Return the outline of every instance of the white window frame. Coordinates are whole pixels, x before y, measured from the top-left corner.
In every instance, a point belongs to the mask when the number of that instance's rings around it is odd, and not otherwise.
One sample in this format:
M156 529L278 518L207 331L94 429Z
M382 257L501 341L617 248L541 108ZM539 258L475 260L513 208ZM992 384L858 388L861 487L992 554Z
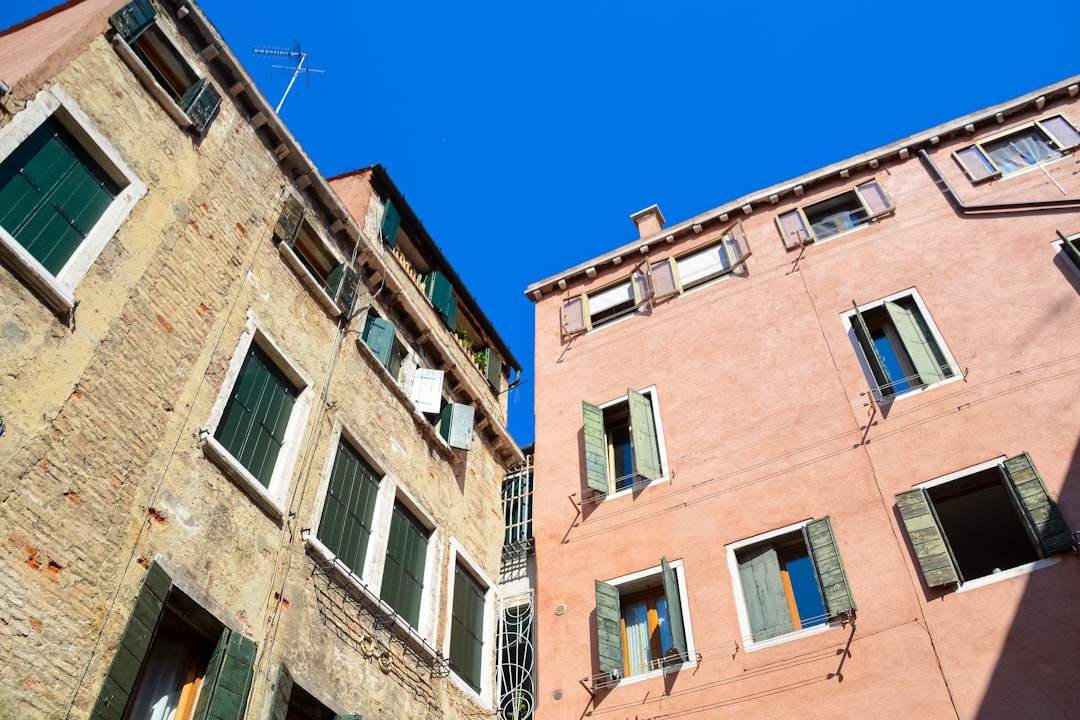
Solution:
M82 110L57 84L40 92L0 131L0 162L7 159L21 144L49 118L55 118L73 135L79 144L108 176L122 187L79 247L57 275L50 274L9 232L0 227L0 258L54 311L61 314L70 313L75 305L74 291L114 235L147 191L147 187L122 158L118 150L106 139Z
M1057 138L1052 131L1043 125L1044 121L1054 118L1059 118L1076 130L1080 131L1076 124L1062 113L1057 113L1019 125L969 144L953 152L952 155L973 185L1014 176L1063 160L1071 156L1072 152L1080 143L1066 144ZM1060 153L1061 157L1027 166L1008 172L1003 171L994 161L984 146L1023 132L1030 129L1035 129L1045 135ZM961 153L966 153L975 150L993 172L983 177L978 177L961 157Z
M692 668L697 665L697 653L693 638L693 633L686 586L684 563L682 559L667 562L674 573L678 587L687 654L685 661L675 666L679 669ZM654 579L660 579L662 585L662 566L658 565L611 579L603 581L619 590L620 602L624 595L638 591L654 583ZM673 672L672 668L661 667L647 672L628 676L620 674L618 681L620 686L659 676Z
M855 351L864 375L870 386L876 403L895 402L902 399L916 396L924 392L962 379L963 375L955 359L940 333L916 288L910 288L858 306L858 312L863 313L899 299L911 298L918 309L933 339L937 345L953 375L940 381L886 396L882 394L852 325L852 320L855 316L855 310L848 310L840 315L847 335Z
M670 478L670 468L667 461L667 453L665 440L659 408L657 385L653 385L637 391L641 394L649 396L657 439L658 450L662 473L660 477L646 483L634 484L622 489L611 491L603 497L604 501L629 495L643 488L669 482ZM622 396L598 405L601 410L623 403L628 403L629 399L627 395ZM609 467L609 490L614 487L613 483L618 478L612 478L613 469ZM607 428L605 424L605 437L607 434Z
M293 470L298 458L314 396L314 387L312 381L297 363L291 359L257 319L253 312L249 309L246 325L231 359L217 397L205 425L200 431L204 453L217 465L267 513L277 518L284 518L286 498ZM285 433L285 438L269 484L265 487L214 437L252 343L256 343L275 363L276 367L288 377L300 390L293 406Z
M737 552L745 548L800 531L814 519L812 517L802 521L739 541L726 546L727 561L734 592L736 613L738 619L742 644L746 651L750 652L825 632L833 628L842 626L842 620L829 620L824 623L757 642L753 641L753 631L751 626L741 579L740 567L737 557Z
M494 688L493 683L496 642L495 632L496 585L479 566L456 538L452 536L449 539L449 559L447 565L447 610L444 619L446 630L442 651L443 657L449 658L451 640L453 607L455 587L455 572L458 561L482 585L486 587L484 599L484 613L482 634L481 663L481 690L479 694L464 680L459 677L454 669L450 667L450 677L457 687L475 700L488 711L494 707Z

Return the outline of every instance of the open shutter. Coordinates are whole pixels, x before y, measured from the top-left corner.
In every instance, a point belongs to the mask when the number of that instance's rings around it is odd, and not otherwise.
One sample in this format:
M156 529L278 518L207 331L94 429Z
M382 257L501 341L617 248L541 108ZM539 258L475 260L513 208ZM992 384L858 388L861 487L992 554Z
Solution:
M180 100L179 104L192 122L194 128L199 135L204 135L220 109L221 98L213 84L206 78L201 78L185 91Z
M842 614L848 614L856 608L829 516L808 522L803 529L804 538L815 569L828 616L832 618Z
M496 390L500 390L502 369L502 362L498 354L494 348L488 347L485 351L485 377L490 386Z
M1062 250L1066 256L1073 264L1076 269L1080 271L1080 248L1077 247L1077 241L1068 239L1063 233L1057 231L1058 236L1062 241Z
M290 673L284 663L280 664L272 702L271 709L268 720L286 720L294 682Z
M443 317L445 322L452 328L456 322L457 308L457 302L453 295L453 290L450 281L441 273L437 271L432 271L425 278L424 285L426 293L435 308Z
M857 191L867 211L867 218L872 219L889 212L893 210L894 207L884 188L875 180L857 186Z
M729 262L729 271L733 272L744 264L752 253L741 222L736 220L736 223L724 233L722 242Z
M278 242L284 242L290 247L294 247L295 243L305 211L301 202L294 196L288 195L285 200L283 208L274 229L274 239Z
M638 392L628 389L627 394L630 418L633 464L635 476L651 481L661 478L662 470L658 447L658 442L652 406L648 398Z
M961 166L972 182L977 182L1001 175L1000 171L982 151L978 146L973 146L954 152L953 156Z
M1062 149L1070 149L1080 144L1080 132L1063 116L1057 115L1038 121L1038 125L1052 137Z
M679 662L688 661L688 652L682 613L681 599L676 576L665 557L661 557L661 564L663 584L668 611L672 639L675 649L679 652Z
M130 43L154 23L156 16L156 11L149 0L134 0L118 11L109 18L109 23L126 42Z
M740 578L752 632L752 639L756 642L779 636L793 631L793 626L777 554L771 545L753 548L740 557Z
M365 342L384 367L388 367L390 362L392 349L395 337L395 327L393 323L369 313L366 321L363 336ZM441 383L438 391L441 393Z
M254 672L256 644L239 633L225 629L208 666L194 716L195 720L239 720L243 717Z
M682 291L679 283L676 265L677 261L673 258L667 258L658 262L652 266L652 274L654 297L658 300L675 295Z
M941 529L928 497L923 489L915 489L896 494L895 498L903 520L905 527L928 588L963 582L958 565L954 561L947 539Z
M603 412L599 407L583 401L583 428L585 456L586 476L588 487L599 493L606 495L609 490L609 476L607 460L608 456L604 425Z
M400 224L400 214L389 199L386 202L380 230L382 237L392 248L396 242L396 237Z
M572 336L585 331L587 329L586 314L586 296L582 295L564 302L561 309L561 321L562 333L564 337Z
M595 584L599 669L614 678L622 677L624 663L621 636L621 612L619 592L615 586L596 580Z
M1057 505L1050 496L1028 453L1024 453L1007 459L1002 468L1003 479L1013 492L1011 493L1032 539L1041 550L1044 556L1074 547L1074 541Z
M91 714L92 720L118 720L122 717L134 686L142 663L153 640L164 605L172 586L171 580L165 571L155 562L149 568L114 656L100 693Z
M417 368L414 376L411 394L411 399L419 411L427 413L439 413L441 409L441 395L444 375L444 371L426 368Z
M877 351L870 334L869 330L861 313L853 300L854 315L851 319L851 325L861 349L863 356L870 368L873 377L879 389L890 384L885 368L884 363Z
M632 270L631 276L634 298L634 307L637 308L653 299L655 293L654 292L651 274L651 268L647 258Z
M458 449L471 450L474 421L474 408L468 405L455 403L448 403L442 410L440 424L440 433L450 446Z
M811 241L813 237L799 208L776 216L776 222L785 248L794 248Z
M359 277L356 272L352 270L348 263L343 263L334 268L328 277L324 289L344 313L351 310L354 298L358 287Z
M942 381L946 377L923 331L914 315L913 311L891 302L885 302L884 306L913 364L922 384L927 385Z

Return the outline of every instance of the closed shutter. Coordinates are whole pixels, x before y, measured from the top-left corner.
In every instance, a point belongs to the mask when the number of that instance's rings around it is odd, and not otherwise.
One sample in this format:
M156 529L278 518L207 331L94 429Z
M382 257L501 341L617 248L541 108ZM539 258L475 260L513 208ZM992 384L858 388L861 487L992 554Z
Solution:
M180 107L184 110L188 117L192 121L193 127L199 135L204 135L220 109L221 99L219 94L211 82L206 78L201 78L185 91L179 102Z
M1028 453L1024 453L1007 459L1002 467L1003 478L1012 491L1012 495L1030 536L1037 546L1041 548L1043 556L1073 548L1074 541L1057 505L1050 496Z
M855 334L864 358L870 368L873 377L877 384L878 389L889 385L888 376L883 362L874 344L864 319L853 299L854 314L851 319L851 327Z
M363 334L363 339L367 345L376 356L384 367L388 367L390 362L392 349L395 337L395 324L370 313L367 317Z
M440 433L450 446L458 449L471 450L474 421L474 408L468 405L453 403L449 403L442 409L440 424Z
M896 494L895 498L908 536L914 550L924 578L928 587L935 587L962 582L962 577L958 566L954 560L947 539L941 529L926 492L922 489L914 489Z
M197 720L239 720L243 717L254 672L254 663L256 652L256 644L239 633L224 629L209 663L193 718Z
M156 561L149 568L106 676L100 693L90 716L94 720L121 720L138 676L140 668L155 635L166 600L172 587L171 579Z
M663 584L669 618L672 640L675 648L678 652L680 661L688 661L688 653L679 587L676 576L665 557L661 557L661 564Z
M380 597L410 625L415 628L418 623L422 599L428 540L431 533L398 501L394 506L387 544L387 553L380 593Z
M829 619L842 614L848 614L856 608L829 516L810 521L803 529L803 535L815 569Z
M744 230L741 221L737 221L729 230L724 233L723 239L724 249L730 264L729 271L734 271L746 262L752 253Z
M293 248L305 213L304 205L292 195L288 195L285 200L283 208L274 229L274 239L278 242L283 242Z
M281 663L279 667L277 681L275 686L271 709L268 720L286 720L287 718L290 701L294 683L293 679L285 664Z
M1073 264L1076 269L1080 271L1080 248L1077 247L1078 240L1070 240L1061 232L1057 231L1058 236L1062 241L1062 250L1066 256Z
M586 297L583 295L564 302L561 308L561 321L562 333L564 337L570 337L585 331L587 329L586 316Z
M621 613L619 591L615 586L596 580L595 585L599 669L614 678L622 677L624 664L621 634Z
M636 477L652 481L661 477L662 473L653 409L649 399L640 393L628 389L627 393L631 427L633 455L633 471Z
M776 216L776 222L785 248L794 248L811 241L813 237L808 228L804 217L799 208Z
M776 550L772 546L766 545L753 548L739 555L740 578L752 632L752 641L759 642L794 631Z
M427 413L439 413L441 409L441 395L444 375L444 371L425 368L417 368L414 377L411 395L411 399L418 410Z
M357 576L362 575L369 542L380 478L373 469L345 439L340 438L318 529L318 538Z
M582 401L583 416L586 480L589 487L599 493L607 495L609 488L609 479L607 447L604 424L603 412L599 407Z
M455 570L450 637L449 662L454 671L473 689L480 693L482 680L483 634L485 603L485 589L458 563Z
M109 23L126 42L130 43L144 31L153 24L156 17L156 11L149 0L134 0L109 18Z
M400 224L400 214L394 206L391 200L387 200L385 206L380 232L387 244L393 247L396 242L396 237Z
M485 377L490 386L498 392L501 388L502 361L500 357L493 347L488 347L485 351Z
M922 385L927 385L942 381L946 376L933 351L929 344L928 340L914 315L915 311L891 302L885 302L884 306L919 376Z

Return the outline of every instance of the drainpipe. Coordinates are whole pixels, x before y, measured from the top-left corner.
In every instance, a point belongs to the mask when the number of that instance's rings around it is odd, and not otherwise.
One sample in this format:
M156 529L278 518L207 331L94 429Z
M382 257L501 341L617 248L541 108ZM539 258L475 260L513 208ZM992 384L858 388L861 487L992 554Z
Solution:
M962 214L986 214L1038 209L1057 209L1080 208L1080 198L1070 198L1016 202L968 205L962 201L954 189L928 154L925 149L920 149L918 153L932 178L941 190L943 194L947 196L956 210Z

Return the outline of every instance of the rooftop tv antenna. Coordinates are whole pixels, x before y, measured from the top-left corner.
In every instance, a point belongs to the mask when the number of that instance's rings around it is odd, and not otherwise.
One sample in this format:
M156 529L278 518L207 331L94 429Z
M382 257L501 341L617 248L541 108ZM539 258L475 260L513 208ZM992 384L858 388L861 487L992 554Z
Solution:
M308 58L308 54L302 51L298 42L295 50L253 48L253 53L279 57L285 57L294 59L295 65L271 65L271 68L278 69L292 70L293 74L287 87L275 110L278 114L288 94L300 73L316 73L325 74L325 70L304 67L304 63Z

